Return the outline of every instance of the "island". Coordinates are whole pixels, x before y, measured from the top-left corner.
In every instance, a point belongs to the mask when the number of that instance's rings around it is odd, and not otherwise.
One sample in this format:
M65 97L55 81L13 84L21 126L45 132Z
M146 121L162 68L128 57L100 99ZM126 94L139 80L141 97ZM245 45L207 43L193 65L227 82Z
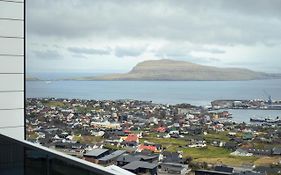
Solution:
M173 60L165 59L160 60L154 60L144 61L136 65L130 72L122 74L111 74L100 76L81 77L69 79L67 80L101 80L105 81L120 80L126 80L149 81L232 81L251 80L270 79L277 78L281 78L281 74L271 74L262 72L258 72L247 69L241 68L225 68L217 67L202 65L184 61Z

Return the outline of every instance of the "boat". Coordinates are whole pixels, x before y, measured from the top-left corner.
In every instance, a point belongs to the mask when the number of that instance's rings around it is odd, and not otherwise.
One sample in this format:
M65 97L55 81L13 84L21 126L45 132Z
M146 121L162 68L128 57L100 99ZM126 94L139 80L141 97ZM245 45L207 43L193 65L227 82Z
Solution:
M274 119L268 117L266 118L250 118L250 122L266 123L281 123L281 120L278 116Z

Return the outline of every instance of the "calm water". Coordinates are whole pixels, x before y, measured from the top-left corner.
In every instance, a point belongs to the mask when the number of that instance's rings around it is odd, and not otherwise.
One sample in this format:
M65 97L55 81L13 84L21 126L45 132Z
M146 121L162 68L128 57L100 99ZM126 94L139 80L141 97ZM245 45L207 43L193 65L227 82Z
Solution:
M281 117L281 110L230 110L230 113L232 113L232 121L239 122L244 122L249 123L250 118L262 118L267 117L275 119L277 116Z
M189 103L197 105L210 105L210 102L217 99L267 99L267 96L264 91L265 91L271 95L274 100L281 99L281 79L276 80L265 80L243 81L53 81L50 83L43 81L27 81L27 97L46 97L69 98L96 99L100 100L107 99L113 100L120 99L127 99L148 100L157 103L171 104L182 103ZM232 112L234 117L242 119L246 117L246 115L251 117L256 114L261 114L257 111L245 113L245 111L241 114Z

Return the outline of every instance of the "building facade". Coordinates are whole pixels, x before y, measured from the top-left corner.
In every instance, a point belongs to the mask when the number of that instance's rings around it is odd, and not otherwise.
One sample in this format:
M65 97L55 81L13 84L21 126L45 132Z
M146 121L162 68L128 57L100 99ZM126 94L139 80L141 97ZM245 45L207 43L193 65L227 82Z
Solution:
M24 139L24 0L6 1L8 0L0 0L0 133L19 139Z

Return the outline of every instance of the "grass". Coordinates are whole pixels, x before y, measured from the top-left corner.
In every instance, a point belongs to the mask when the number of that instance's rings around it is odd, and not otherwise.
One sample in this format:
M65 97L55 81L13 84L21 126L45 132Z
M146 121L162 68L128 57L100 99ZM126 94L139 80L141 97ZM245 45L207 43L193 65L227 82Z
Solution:
M90 113L92 112L90 111L95 109L92 107L78 107L80 106L76 107L76 111L79 113L86 114L86 113Z
M84 144L89 144L89 143L93 144L103 141L103 138L102 137L92 136L74 136L73 140L77 141Z
M183 139L165 138L146 137L139 140L142 142L147 141L156 143L161 144L166 147L166 150L172 152L182 151L183 153L183 158L192 157L195 162L205 162L213 164L222 163L231 166L240 166L243 164L247 164L251 163L256 164L262 164L260 163L264 160L260 157L251 156L253 157L247 157L231 156L230 153L233 152L229 150L224 148L211 146L208 146L204 148L190 148L184 147L189 143ZM206 139L214 140L215 139L219 139L223 138L226 142L227 138L228 140L227 133L225 132L217 134L213 133L207 135ZM271 162L273 161L269 159L265 159L269 161L267 162Z
M44 104L45 105L49 107L59 107L63 108L67 106L64 102L56 101L46 101L48 102L43 102Z
M118 150L123 149L114 145L107 144L103 146L105 147L103 148L114 150Z
M183 151L183 156L186 157L190 157L190 156L194 158L194 159L203 158L216 158L227 157L232 152L226 149L212 146L207 146L209 147L201 148L185 148L181 151Z
M255 163L255 161L259 158L255 157L238 157L226 156L228 157L211 158L202 158L196 159L193 161L198 162L204 162L214 164L223 164L231 166L241 166L243 164L247 164L251 163L251 164Z
M205 148L178 148L180 147L178 146L183 144L183 140L169 138L169 139L150 138L141 139L141 143L145 140L161 144L164 146L166 146L168 151L172 151L173 152L178 151L182 151L183 153L183 157L187 158L188 157L193 157L193 161L196 162L204 162L212 164L223 164L231 166L240 166L243 164L254 164L257 166L268 166L281 160L281 156L277 157L261 157L255 156L247 157L231 156L230 153L232 152L226 149L212 146L209 146ZM114 149L120 149L120 148L110 145L106 145L107 148Z
M162 145L167 147L170 146L184 146L188 144L188 142L186 140L182 139L169 138L165 138L149 137L143 137L145 138L141 138L140 141L142 143L144 143L144 141L152 142L158 144L162 144Z
M205 162L213 164L222 163L231 166L240 166L243 164L247 164L252 163L250 164L256 163L254 162L260 158L254 156L250 157L246 157L232 156L230 155L231 151L227 150L228 149L217 147L209 146L205 148L189 148L183 149L183 156L186 157L193 157L194 161L197 162Z
M28 132L27 135L27 139L30 140L36 140L39 135L35 132Z
M217 133L213 132L215 133L208 133L208 134L203 136L205 140L209 142L215 140L225 141L225 142L229 141L229 137L226 135L229 133L225 132L215 132Z
M264 156L265 157L261 157L254 162L256 164L254 165L261 166L268 166L274 163L279 163L277 162L281 161L281 156L270 157Z

